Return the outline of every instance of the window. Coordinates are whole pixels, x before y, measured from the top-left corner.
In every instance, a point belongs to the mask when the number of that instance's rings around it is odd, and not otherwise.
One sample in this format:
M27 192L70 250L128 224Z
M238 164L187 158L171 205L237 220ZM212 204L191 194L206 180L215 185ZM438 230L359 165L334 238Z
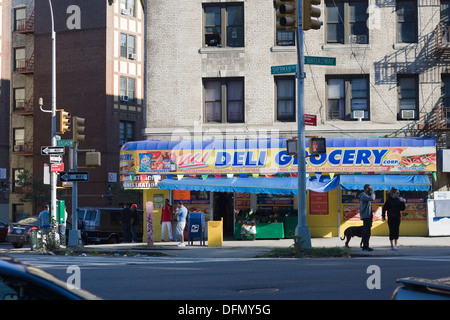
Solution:
M450 25L450 1L448 0L441 0L440 9L440 21L443 25L448 26Z
M363 120L370 120L369 103L368 76L344 76L342 77L330 77L327 79L328 93L328 120L352 120L361 118Z
M135 59L135 36L122 33L120 35L120 57L132 59Z
M124 15L135 16L135 0L120 0L120 6L121 14Z
M244 12L242 4L223 4L221 5L204 5L204 40L205 38L204 47L244 47Z
M135 92L135 80L134 78L124 77L120 77L120 101L123 102L132 103L136 103Z
M16 71L22 68L25 68L26 62L26 52L25 48L15 48L14 51L14 57L15 61L14 70Z
M276 45L279 46L295 46L295 31L281 30L277 30L276 33Z
M275 80L276 84L277 100L277 121L296 121L296 116L295 109L296 111L295 102L295 77L276 77Z
M122 145L129 141L134 141L134 128L135 126L134 122L120 121L119 126L119 140L120 145Z
M336 43L345 44L349 43L356 44L367 44L369 38L367 24L368 15L367 10L368 6L367 1L352 1L328 0L326 3L326 23L327 43Z
M23 110L25 107L25 88L14 88L14 93L13 91L14 97L14 110Z
M414 0L399 0L396 1L397 21L397 42L402 43L417 43L417 2Z
M13 192L18 192L22 191L21 188L22 186L23 188L22 182L24 177L25 171L24 169L13 169Z
M205 122L230 123L244 123L244 83L243 79L204 79L205 115ZM224 100L223 97L227 97Z
M24 30L26 26L26 9L25 7L23 8L19 8L15 9L14 13L15 23L15 29L13 30L17 31Z
M13 151L16 152L22 151L24 150L25 138L25 132L24 128L15 128L13 131L13 138L14 142L13 147L14 148Z
M397 118L399 120L414 120L418 119L418 93L417 89L418 85L418 79L417 75L397 75L398 100L399 112Z
M450 75L442 75L442 80L443 84L442 88L443 98L443 106L447 108L449 108L450 106Z

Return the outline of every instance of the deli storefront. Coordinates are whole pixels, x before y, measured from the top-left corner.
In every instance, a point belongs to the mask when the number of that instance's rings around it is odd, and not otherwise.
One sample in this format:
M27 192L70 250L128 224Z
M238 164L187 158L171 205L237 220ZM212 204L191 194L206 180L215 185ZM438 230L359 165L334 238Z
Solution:
M256 222L257 238L279 238L292 237L297 223L298 192L297 159L286 153L286 139L246 139L242 140L205 140L161 141L151 140L125 143L120 151L120 180L124 189L142 189L144 208L153 212L153 237L156 242L161 238L160 217L164 199L168 198L173 203L180 199L191 212L198 211L204 212L206 221L224 219L224 234L240 238L240 225L250 219ZM307 176L307 221L312 237L340 237L348 226L361 225L359 217L359 195L366 183L371 184L376 191L376 200L371 204L374 215L372 235L388 235L387 223L381 220L381 209L388 196L388 191L393 187L399 189L403 197L407 199L406 209L403 213L400 234L422 236L427 234L427 199L431 189L432 177L436 170L436 148L434 139L410 138L326 138L327 153L316 157L307 157L306 164ZM309 142L307 138L306 150Z

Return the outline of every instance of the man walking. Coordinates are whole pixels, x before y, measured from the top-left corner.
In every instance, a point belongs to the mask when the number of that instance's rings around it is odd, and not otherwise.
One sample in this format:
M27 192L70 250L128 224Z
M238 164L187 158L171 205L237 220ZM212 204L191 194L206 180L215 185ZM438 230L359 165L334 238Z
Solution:
M362 250L369 251L373 251L373 249L369 247L369 240L371 235L371 231L373 216L371 205L371 202L375 200L375 193L373 188L367 183L364 187L364 191L360 195L360 217L363 221L362 240L363 246Z
M165 199L165 204L162 208L161 222L162 230L162 237L161 241L166 241L165 236L165 231L167 227L168 232L168 236L170 241L173 241L172 228L172 216L173 210L172 205L170 205L169 199Z
M179 247L183 247L185 246L184 241L184 231L188 212L187 208L183 205L182 201L179 201L177 205L177 221L178 221L176 230L178 235L180 236L181 241L178 245Z

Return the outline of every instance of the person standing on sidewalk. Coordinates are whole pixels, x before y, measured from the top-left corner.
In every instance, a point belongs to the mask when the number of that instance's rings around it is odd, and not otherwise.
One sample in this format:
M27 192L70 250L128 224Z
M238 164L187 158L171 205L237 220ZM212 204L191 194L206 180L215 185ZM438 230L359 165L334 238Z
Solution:
M401 212L399 211L403 211L407 208L405 204L406 200L400 196L400 191L393 187L390 191L390 196L385 203L382 208L382 220L384 221L386 218L386 211L387 213L388 222L389 230L389 238L392 250L397 250L399 234L399 230L401 219Z
M137 238L137 226L139 222L138 214L137 209L138 209L137 204L132 204L131 207L131 228L132 242L135 243L138 241Z
M165 199L165 203L163 207L162 208L161 220L162 232L161 241L166 241L165 236L165 231L167 228L168 232L168 236L170 241L173 241L172 226L172 219L173 209L172 205L170 205L169 199Z
M177 234L180 237L181 241L178 245L179 247L183 247L185 246L184 241L184 230L186 225L186 221L188 212L187 208L183 205L182 201L179 201L177 205Z
M373 188L367 183L364 187L364 191L361 193L359 198L360 202L359 206L360 208L360 217L363 221L362 240L363 246L362 250L369 251L373 251L373 249L369 247L369 240L371 235L371 231L373 216L371 205L371 202L375 200L375 193Z
M131 216L132 214L129 203L125 203L124 202L123 207L121 214L120 221L122 226L123 240L124 243L128 243L131 242Z

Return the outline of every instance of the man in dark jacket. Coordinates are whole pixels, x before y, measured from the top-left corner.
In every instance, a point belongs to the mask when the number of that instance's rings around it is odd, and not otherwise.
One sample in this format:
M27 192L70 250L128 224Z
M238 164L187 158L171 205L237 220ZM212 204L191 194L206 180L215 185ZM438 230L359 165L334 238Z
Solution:
M375 193L373 188L367 183L364 187L364 191L360 195L360 217L363 221L362 240L363 246L362 250L373 251L373 249L369 247L369 240L371 235L371 231L373 216L371 205L371 202L375 200Z
M121 215L121 221L123 236L123 242L127 243L131 242L131 216L132 214L129 203L124 203L123 205L123 209Z

